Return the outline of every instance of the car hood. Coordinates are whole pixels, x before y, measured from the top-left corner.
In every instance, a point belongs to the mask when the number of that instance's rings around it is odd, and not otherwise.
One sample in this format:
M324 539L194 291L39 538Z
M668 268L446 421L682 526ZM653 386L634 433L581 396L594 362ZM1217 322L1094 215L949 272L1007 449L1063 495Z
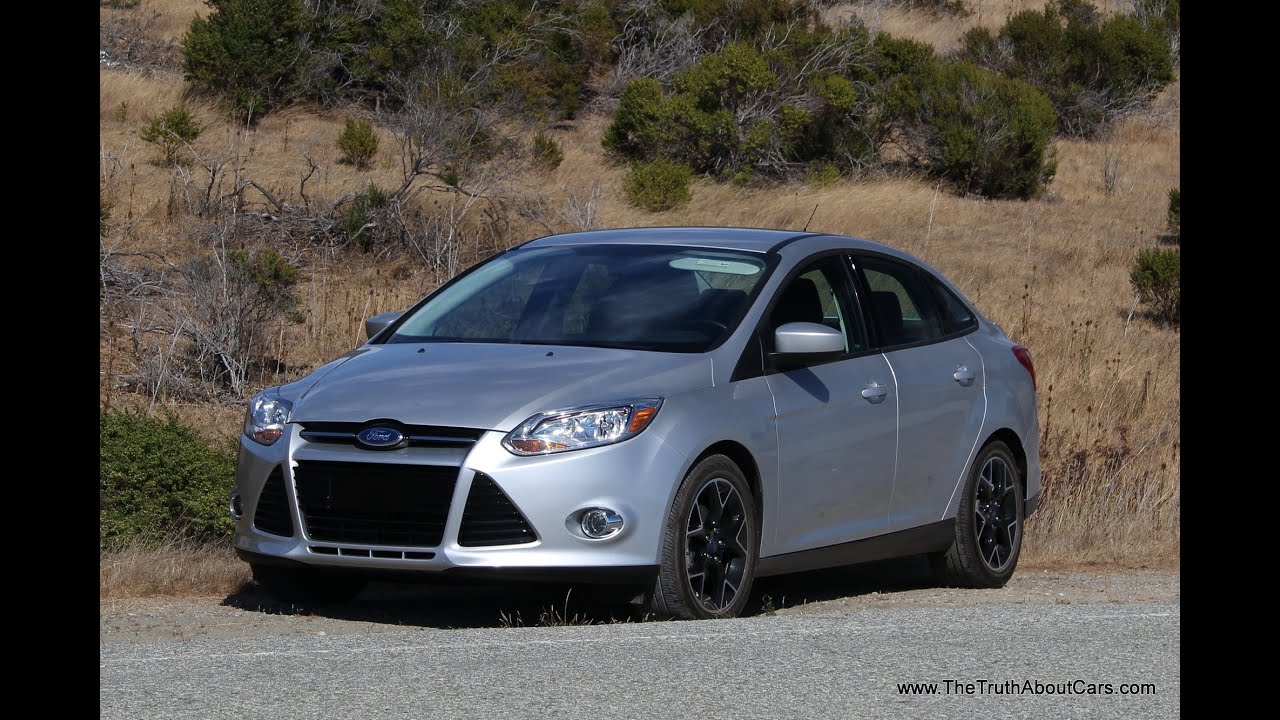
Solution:
M291 421L361 422L385 418L411 424L475 428L507 432L535 413L581 405L644 397L661 397L713 385L710 357L699 354L660 353L600 348L512 344L422 343L366 345L320 368L306 378L281 388L281 394L295 403Z

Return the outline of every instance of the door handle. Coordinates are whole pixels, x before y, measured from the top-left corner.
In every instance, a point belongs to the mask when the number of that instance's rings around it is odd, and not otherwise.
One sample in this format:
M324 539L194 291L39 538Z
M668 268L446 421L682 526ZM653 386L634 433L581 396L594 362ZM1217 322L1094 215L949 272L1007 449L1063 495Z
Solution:
M884 400L887 395L887 387L876 384L865 387L861 392L861 396L872 403L876 404Z
M975 373L962 364L957 369L953 375L953 378L962 386L967 387L973 384L976 377Z

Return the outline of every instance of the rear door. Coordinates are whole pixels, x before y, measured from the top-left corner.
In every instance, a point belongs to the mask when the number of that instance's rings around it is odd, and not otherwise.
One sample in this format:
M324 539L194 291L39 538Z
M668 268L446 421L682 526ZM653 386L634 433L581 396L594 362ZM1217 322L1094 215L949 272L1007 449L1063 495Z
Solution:
M852 293L853 284L846 253L830 253L802 264L779 288L760 331L766 355L773 349L773 330L787 322L817 322L844 333L847 351L839 359L784 371L767 371L766 378L774 398L779 456L779 486L773 546L782 554L865 538L884 531L893 483L896 439L896 398L892 374L884 357L869 347L863 321Z
M981 356L964 338L977 324L970 315L965 322L953 317L954 311L938 290L950 293L923 268L885 256L859 253L854 259L867 313L873 320L875 341L890 365L897 384L899 429L896 474L886 526L888 533L940 521L978 439L985 413L984 379Z

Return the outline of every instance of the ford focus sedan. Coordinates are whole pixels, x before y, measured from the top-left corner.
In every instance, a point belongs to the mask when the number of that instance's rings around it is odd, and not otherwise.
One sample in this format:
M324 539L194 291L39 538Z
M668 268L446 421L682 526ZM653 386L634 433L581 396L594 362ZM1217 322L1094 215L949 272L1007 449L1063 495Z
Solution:
M650 612L679 619L729 617L741 612L756 577L926 553L944 583L968 587L1003 586L1017 567L1025 520L1041 498L1035 375L1030 353L1010 340L938 272L908 254L871 241L814 233L730 228L646 228L586 232L539 238L492 257L460 275L403 313L384 313L367 321L368 342L298 381L267 389L252 399L245 421L231 511L236 520L235 546L259 584L283 600L353 597L369 577L481 578L605 584L640 589Z

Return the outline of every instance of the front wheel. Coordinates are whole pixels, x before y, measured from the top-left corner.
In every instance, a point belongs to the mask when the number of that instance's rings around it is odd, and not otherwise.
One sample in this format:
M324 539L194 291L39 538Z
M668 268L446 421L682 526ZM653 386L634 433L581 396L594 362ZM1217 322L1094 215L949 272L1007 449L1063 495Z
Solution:
M745 607L754 577L760 531L757 519L755 498L741 469L725 455L712 455L701 461L688 473L677 492L664 530L659 573L649 597L649 610L659 616L680 619L704 619L734 617Z
M944 584L961 587L986 588L1002 587L1012 575L1017 563L1022 542L1024 505L1022 480L1018 463L1007 445L999 440L983 447L976 458L965 486L956 518L953 543L946 551L931 556L935 572Z

